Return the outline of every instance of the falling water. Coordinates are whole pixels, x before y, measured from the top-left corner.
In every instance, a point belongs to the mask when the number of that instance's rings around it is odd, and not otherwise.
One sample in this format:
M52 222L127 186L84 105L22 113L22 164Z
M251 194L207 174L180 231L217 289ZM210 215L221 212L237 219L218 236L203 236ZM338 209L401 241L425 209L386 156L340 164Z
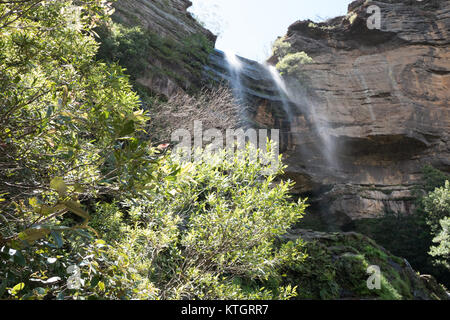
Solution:
M243 67L242 63L236 55L232 52L228 51L224 51L225 58L226 60L231 78L230 80L234 95L236 100L239 104L243 104L245 100L244 97L243 88L241 78L241 71Z
M331 137L327 119L321 119L317 113L317 109L310 99L308 99L304 88L298 83L295 89L288 88L285 81L274 66L265 66L269 71L276 86L282 101L283 108L287 115L290 123L294 122L293 111L290 104L293 104L305 114L308 114L315 130L318 136L321 141L322 147L320 151L325 159L330 168L336 168L340 166L335 155L335 144ZM309 152L312 150L304 150L304 152Z
M336 153L336 146L331 134L330 135L331 130L329 126L329 120L328 115L322 112L319 115L318 109L314 102L309 97L303 85L298 82L295 87L295 90L289 88L289 97L302 112L309 115L310 120L317 135L320 140L320 152L331 170L339 169L340 165Z
M289 100L289 93L285 83L275 66L269 65L265 65L269 72L277 89L279 95L281 99L283 109L285 112L287 116L289 123L291 123L293 119L293 114L288 98Z
M229 51L224 51L224 55L228 77L236 101L240 106L241 118L244 125L249 118L246 109L247 95L261 97L266 94L270 97L270 93L263 93L268 81L270 87L270 81L273 86L271 91L275 93L277 100L281 102L281 106L287 117L286 119L291 126L295 126L297 119L296 114L303 114L307 116L316 135L319 140L312 149L308 141L298 144L302 146L302 153L312 155L311 160L314 161L314 154L320 153L326 163L332 174L340 167L336 154L336 146L330 131L328 115L321 112L319 113L313 101L310 99L306 89L300 82L294 83L286 83L275 67L267 65L262 65L239 57L235 54ZM259 88L265 88L257 92L243 82L247 77L250 82L259 82Z

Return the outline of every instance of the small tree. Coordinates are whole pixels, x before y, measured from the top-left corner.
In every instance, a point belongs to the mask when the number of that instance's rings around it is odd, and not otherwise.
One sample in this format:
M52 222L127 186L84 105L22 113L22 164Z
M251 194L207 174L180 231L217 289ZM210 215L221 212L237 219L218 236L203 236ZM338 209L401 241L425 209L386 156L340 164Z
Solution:
M449 233L450 217L450 184L447 180L444 187L438 188L428 194L423 200L424 208L427 215L427 222L430 226L432 234L435 237L432 241L438 245L431 247L430 254L435 258L435 262L443 265L449 268L450 264L450 237Z

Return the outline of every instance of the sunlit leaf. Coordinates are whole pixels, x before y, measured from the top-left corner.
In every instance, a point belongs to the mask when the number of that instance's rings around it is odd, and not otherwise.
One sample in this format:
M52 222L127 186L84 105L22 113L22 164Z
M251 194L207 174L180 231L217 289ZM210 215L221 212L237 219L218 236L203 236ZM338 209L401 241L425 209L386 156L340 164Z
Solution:
M58 194L62 197L66 195L67 191L67 186L64 181L61 177L56 177L52 179L50 183L50 187L58 192Z
M19 234L19 239L25 241L26 241L31 244L33 242L43 238L49 234L50 234L50 230L45 228L31 228L24 231Z

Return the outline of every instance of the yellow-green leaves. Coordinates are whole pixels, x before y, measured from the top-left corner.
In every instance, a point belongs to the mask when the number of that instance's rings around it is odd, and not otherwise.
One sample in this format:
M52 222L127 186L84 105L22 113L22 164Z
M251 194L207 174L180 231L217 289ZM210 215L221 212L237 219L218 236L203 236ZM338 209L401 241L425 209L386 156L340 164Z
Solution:
M23 241L25 241L31 244L38 240L43 238L49 234L50 234L50 230L46 228L38 227L36 228L31 228L24 231L20 233L19 234L18 238Z
M52 179L50 183L50 187L56 191L57 191L60 196L60 197L64 197L66 195L67 191L67 186L64 181L63 178L60 177L56 177Z
M24 289L25 285L24 283L20 283L16 285L10 290L10 294L14 296L16 296L18 293Z

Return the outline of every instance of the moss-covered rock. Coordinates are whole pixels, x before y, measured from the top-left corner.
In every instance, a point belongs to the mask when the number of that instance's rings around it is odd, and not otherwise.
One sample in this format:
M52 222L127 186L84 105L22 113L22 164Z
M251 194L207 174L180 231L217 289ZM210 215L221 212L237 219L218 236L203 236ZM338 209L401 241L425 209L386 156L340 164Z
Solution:
M430 276L422 276L415 272L406 260L395 256L366 236L354 232L344 233L326 233L300 229L295 229L285 236L285 240L304 239L308 258L304 263L292 264L284 267L284 281L298 287L298 299L371 299L394 300L406 300L419 299L423 300L442 299L449 299L444 287L440 285ZM380 289L369 289L367 282L372 273L368 273L369 266L377 266L380 270Z

